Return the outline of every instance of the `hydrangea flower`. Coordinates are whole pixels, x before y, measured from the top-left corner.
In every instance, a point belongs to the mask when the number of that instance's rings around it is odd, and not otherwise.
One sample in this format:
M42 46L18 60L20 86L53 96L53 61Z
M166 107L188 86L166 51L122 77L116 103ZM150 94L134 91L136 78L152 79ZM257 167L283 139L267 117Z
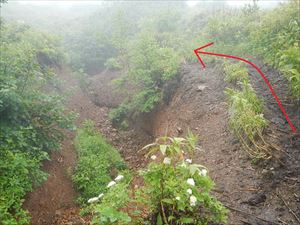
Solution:
M165 157L163 161L164 164L169 164L167 165L171 164L171 158L167 157Z
M191 195L192 193L192 189L188 188L190 189L187 189L187 193Z
M100 195L99 193L98 199L99 199L105 195L102 193Z
M186 159L185 161L190 164L192 163L192 160L190 159Z
M97 197L93 197L95 198L90 198L88 201L88 203L93 203L98 201L100 199Z
M197 198L196 197L192 195L191 197L190 195L190 206L195 206L197 201Z
M156 155L152 155L151 158L153 160L154 160L158 157Z
M116 183L115 181L112 181L108 183L107 188L114 186Z
M200 176L206 176L207 174L207 170L205 169L201 169L199 173Z
M119 181L123 179L125 177L122 175L118 175L115 179L115 181Z
M188 178L187 181L188 184L192 186L195 186L195 182L193 178Z

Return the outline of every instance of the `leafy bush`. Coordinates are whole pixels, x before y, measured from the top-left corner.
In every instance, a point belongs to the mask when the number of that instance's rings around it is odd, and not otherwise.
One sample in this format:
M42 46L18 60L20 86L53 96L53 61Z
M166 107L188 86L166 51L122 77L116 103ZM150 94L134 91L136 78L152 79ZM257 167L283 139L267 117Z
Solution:
M105 63L106 68L113 70L117 70L122 69L122 65L119 63L118 59L114 58L109 58Z
M213 222L225 222L227 211L222 204L209 194L214 184L207 174L207 170L204 166L196 164L192 164L190 159L184 159L188 155L192 155L196 148L196 138L191 132L186 139L182 138L172 138L166 137L158 138L155 143L150 144L144 147L144 149L150 148L149 154L154 161L150 163L146 169L140 172L144 181L140 188L129 191L131 179L130 173L123 171L114 181L110 181L105 189L101 190L101 194L97 197L88 200L91 204L89 209L93 216L92 224L108 225L113 224L150 224L149 220L141 217L139 209L144 208L151 215L155 216L155 221L151 220L156 224L167 224L171 225L180 224L207 224ZM162 162L157 158L155 154L160 154L163 158ZM89 185L91 181L89 180L84 181ZM98 195L99 191L93 194Z
M101 199L101 203L95 205L92 211L94 216L93 217L92 224L104 225L121 224L128 224L131 222L131 218L126 212L122 212L122 208L130 201L129 192L129 181L128 176L125 180L109 188L108 192L105 192L103 198Z
M262 56L265 61L270 65L278 69L289 77L295 75L289 71L291 70L299 72L300 68L299 38L300 38L299 2L296 0L291 0L269 11L259 9L255 3L251 5L246 5L242 10L226 9L221 11L216 15L211 15L203 29L200 42L207 42L212 40L216 41L216 45L210 48L210 51L221 52L225 52L228 54L236 54L242 56L248 56L247 52L257 56ZM298 90L300 84L297 79L293 78L289 80L291 91L296 98L300 98ZM225 21L224 17L228 18Z
M291 90L294 95L295 97L296 95L299 100L300 98L300 72L299 72L295 69L290 69L292 70L288 70L288 75L287 75L291 86Z
M180 63L180 59L177 53L172 48L161 47L155 37L150 33L141 33L138 37L132 44L131 50L129 52L129 70L127 74L126 81L122 84L130 84L136 87L133 94L128 99L124 101L122 105L111 113L111 117L115 122L119 123L123 121L123 118L140 113L149 112L161 101L163 93L163 85L169 80L175 77L178 73Z
M41 160L47 159L47 155L45 153L39 157L33 158L29 154L18 151L13 152L7 149L1 147L0 150L0 190L1 194L0 199L0 219L3 225L22 224L29 224L29 220L30 218L28 214L22 207L23 199L26 193L32 190L32 183L39 184L47 178L46 174L40 170L40 164Z
M55 93L55 75L49 68L50 65L57 65L61 60L62 56L52 38L33 30L26 26L12 25L3 24L1 20L1 28L0 49L1 53L0 64L0 153L0 172L1 176L0 181L0 190L1 194L0 209L0 219L3 224L24 224L29 223L29 217L26 212L22 208L22 204L24 196L28 191L31 191L34 184L39 184L47 177L40 169L40 165L43 160L48 159L48 151L60 149L60 142L63 138L62 129L65 128L74 129L73 124L74 114L69 114L65 112L63 98ZM40 54L43 53L46 60L41 60Z
M75 172L72 178L78 190L80 191L81 195L78 200L82 203L85 203L88 199L105 191L107 185L111 180L111 176L110 172L114 170L121 171L127 167L119 154L117 150L107 143L99 133L97 133L91 121L86 121L84 124L82 129L79 129L75 140L75 146L78 156L78 161Z
M279 67L285 73L290 85L290 89L292 94L297 98L300 99L300 65L300 52L299 45L300 43L295 43L294 46L293 46L286 50L282 52L282 54L280 58ZM300 29L299 32L300 34Z
M109 117L113 124L115 125L119 125L124 121L128 114L129 110L129 109L128 105L127 105L123 103L119 107L114 109L109 112Z
M279 69L283 72L293 76L289 71L289 70L293 69L293 71L300 71L300 54L299 48L300 42L299 40L300 34L298 1L294 0L266 14L257 28L251 32L251 42L255 47L255 53L261 54L269 64ZM297 91L300 84L299 80L295 79L289 79L290 86L293 94L298 98L300 98L299 92Z
M207 224L213 222L225 222L227 211L222 204L213 197L209 193L213 186L213 182L207 174L207 170L204 166L196 164L192 164L190 160L185 161L186 155L193 153L196 147L196 139L191 133L186 139L182 138L173 138L163 137L156 140L156 142L145 147L151 149L149 153L154 161L149 164L146 170L141 173L144 178L145 186L141 187L139 191L140 192L138 200L148 207L152 214L157 216L155 224ZM162 162L153 155L158 150L163 158Z
M88 75L82 70L84 69L80 69L76 71L75 70L74 74L76 78L79 82L80 87L82 90L86 90L88 88L89 82L87 78L88 78Z

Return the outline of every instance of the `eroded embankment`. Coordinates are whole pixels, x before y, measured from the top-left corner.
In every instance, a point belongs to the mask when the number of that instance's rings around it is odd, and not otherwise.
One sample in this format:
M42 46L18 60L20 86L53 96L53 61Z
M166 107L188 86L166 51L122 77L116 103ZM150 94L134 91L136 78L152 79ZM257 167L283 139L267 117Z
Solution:
M43 169L49 174L49 178L39 187L27 195L24 207L30 212L32 225L42 225L83 224L88 224L89 218L82 218L79 214L79 207L76 203L77 194L74 187L71 179L71 175L76 165L76 153L73 144L73 140L75 136L75 132L66 132L67 137L62 146L62 151L51 154L51 161L44 162ZM120 151L123 157L131 169L137 169L143 167L146 161L144 156L138 153L141 148L153 139L143 132L125 131L121 132L113 128L107 117L109 110L105 105L96 104L91 100L89 95L79 87L79 83L69 69L63 69L58 72L59 77L64 81L62 88L66 94L69 92L70 96L67 100L67 108L72 111L78 113L78 118L75 125L80 126L82 122L88 119L93 120L98 131L112 144ZM107 95L107 89L103 89L103 90ZM107 80L107 85L110 83Z
M289 207L295 212L299 212L299 175L299 136L291 134L278 107L264 85L262 80L250 70L253 85L255 89L265 103L265 117L271 121L266 133L267 139L280 147L283 152L277 152L283 165L276 160L272 160L255 166L229 130L228 121L229 114L224 91L226 85L223 79L222 69L211 65L203 72L198 64L185 68L188 72L184 75L178 88L169 105L163 106L153 119L154 126L153 130L154 136L167 135L172 136L185 135L189 129L199 136L201 149L196 155L195 161L206 166L210 169L210 174L216 184L215 193L225 205L231 209L229 217L229 224L235 225L242 224L298 224L293 214L289 211ZM279 98L283 98L288 112L294 119L300 108L288 95L285 78L277 73L277 86ZM274 78L274 70L266 70L266 74L269 74L271 82ZM253 79L261 81L256 83Z
M106 72L92 77L90 88L83 91L79 88L77 82L68 70L61 71L60 75L65 82L65 90L74 89L68 101L68 108L80 114L76 125L81 124L86 118L94 121L96 127L110 143L119 149L130 168L134 170L144 167L146 160L140 149L145 145L152 142L153 138L163 135L176 136L184 136L189 129L199 136L201 149L195 156L194 161L208 167L211 176L216 183L215 194L226 206L230 207L229 224L235 225L242 224L280 224L280 220L292 225L297 224L295 219L279 196L278 192L295 212L299 206L299 176L296 167L278 165L271 163L261 166L253 165L247 155L241 148L237 140L233 137L228 128L228 111L225 96L223 92L226 85L223 80L222 69L211 65L205 71L201 71L200 66L197 64L184 66L181 77L173 87L168 103L161 105L154 113L142 117L136 121L137 125L145 129L122 131L113 128L107 116L109 111L108 106L113 106L119 102L122 97L112 94L106 95L114 91ZM88 224L88 217L86 222L78 215L79 207L75 204L76 194L69 175L76 163L76 156L73 144L74 133L70 133L63 145L62 152L53 154L51 162L46 162L44 167L51 177L39 188L29 195L25 205L33 217L32 224L83 224ZM278 142L284 151L288 152L294 163L299 164L295 155L300 148L296 145L297 137L290 138L289 134L284 132L278 133L271 124L270 134L277 137ZM266 110L266 117L275 121L281 120L281 113L274 111L275 107ZM258 93L263 92L261 83L252 82ZM280 97L286 96L286 91ZM283 160L288 159L284 155ZM263 99L268 102L268 98Z

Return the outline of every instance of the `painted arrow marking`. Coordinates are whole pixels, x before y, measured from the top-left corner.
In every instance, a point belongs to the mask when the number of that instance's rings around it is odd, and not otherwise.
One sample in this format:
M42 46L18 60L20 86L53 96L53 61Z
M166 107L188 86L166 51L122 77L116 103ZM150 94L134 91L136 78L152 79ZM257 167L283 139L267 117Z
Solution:
M194 52L202 66L204 68L206 67L203 61L200 56L200 54L207 55L216 56L234 59L244 62L250 65L257 70L257 71L261 76L269 88L273 96L277 102L279 106L289 125L294 133L298 132L297 131L295 127L291 121L280 100L274 90L272 86L267 78L260 69L260 68L253 63L245 59L235 56L224 54L209 52L205 52L201 50L203 49L210 46L214 44L214 42L212 42L194 50Z

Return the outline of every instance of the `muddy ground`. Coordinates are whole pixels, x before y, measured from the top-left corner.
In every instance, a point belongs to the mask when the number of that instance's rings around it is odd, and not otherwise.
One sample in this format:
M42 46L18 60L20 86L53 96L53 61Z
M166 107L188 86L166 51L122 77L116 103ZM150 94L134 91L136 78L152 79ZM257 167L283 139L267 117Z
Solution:
M300 136L292 134L281 112L258 74L250 70L253 87L265 102L265 116L270 122L267 134L283 151L278 154L283 165L274 160L262 163L254 164L228 129L228 109L225 96L223 92L227 85L224 81L221 68L212 64L207 66L205 71L201 70L200 65L184 65L179 77L173 84L166 88L168 95L165 103L156 108L154 112L136 119L135 130L121 131L114 128L108 120L109 107L115 106L122 100L123 96L117 94L107 95L114 89L111 85L111 77L118 77L120 73L105 72L90 78L90 85L84 91L80 89L77 82L68 69L64 69L59 72L60 77L66 81L64 85L65 90L73 90L68 100L68 108L79 114L77 125L86 119L94 120L97 128L121 153L131 169L136 170L145 166L146 160L140 149L155 138L162 135L179 136L184 136L189 129L199 136L201 149L193 160L208 167L210 175L216 183L214 194L230 209L229 224L234 225L245 224L258 225L277 224L290 225L299 224L296 219L300 217ZM63 144L61 152L52 153L52 161L44 163L44 170L50 174L49 179L41 186L27 196L25 207L32 214L32 225L47 224L88 224L89 218L83 218L79 216L79 208L75 201L77 194L72 184L70 176L76 165L76 155L72 141L75 134L70 132L67 139ZM294 123L299 130L299 103L292 100L288 93L285 79L275 71L263 66L264 71L277 91Z

